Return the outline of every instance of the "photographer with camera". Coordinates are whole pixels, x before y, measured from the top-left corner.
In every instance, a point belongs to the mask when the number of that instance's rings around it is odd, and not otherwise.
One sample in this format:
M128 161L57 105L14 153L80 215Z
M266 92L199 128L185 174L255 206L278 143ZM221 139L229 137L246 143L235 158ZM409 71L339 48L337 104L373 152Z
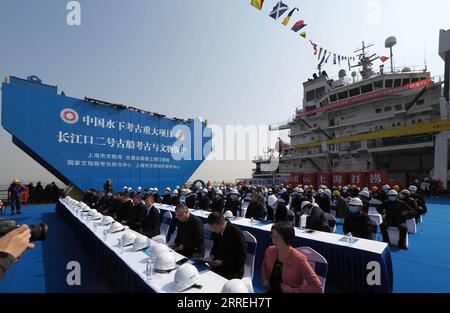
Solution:
M34 243L30 243L31 235L31 230L27 225L23 225L0 237L0 279L1 281L5 273L15 262L24 252L27 248L30 249L35 247Z

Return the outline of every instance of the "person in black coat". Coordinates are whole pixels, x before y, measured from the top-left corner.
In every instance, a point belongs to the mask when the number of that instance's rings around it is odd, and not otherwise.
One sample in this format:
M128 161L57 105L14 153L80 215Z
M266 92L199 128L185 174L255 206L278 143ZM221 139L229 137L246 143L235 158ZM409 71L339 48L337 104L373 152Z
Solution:
M238 193L236 190L232 190L228 196L226 201L225 204L224 211L231 211L235 217L239 211L240 214L241 212L241 203L238 198Z
M399 230L399 239L398 248L407 250L406 243L406 236L408 231L406 221L412 210L407 203L398 199L398 194L395 190L391 190L388 194L388 200L384 201L377 210L381 215L386 214L380 227L383 237L384 242L390 243L389 239L388 230L389 227L397 227Z
M142 228L143 223L146 215L146 209L144 203L143 203L141 195L140 195L136 193L133 197L133 207L129 216L126 220L126 225L127 225L132 229L137 231Z
M223 210L225 206L225 202L223 196L223 194L221 190L217 190L219 191L216 191L214 200L212 202L210 207L213 212L217 211L218 212L223 212Z
M115 219L121 223L125 222L126 224L126 221L131 215L133 207L133 203L128 192L126 191L120 194L121 205L115 217Z
M147 194L145 198L145 204L146 212L140 233L150 238L154 237L160 234L160 213L158 209L154 205L154 198L152 194Z
M330 209L330 200L326 194L322 191L315 197L315 201L323 211L329 213Z
M168 188L170 187L166 188L166 190L161 202L163 204L170 205L171 203L171 201L172 197L170 188Z
M197 197L198 201L197 202L197 208L200 210L209 211L210 209L211 202L209 197L207 189L205 187Z
M179 205L181 201L180 200L179 194L178 190L175 189L172 193L172 195L170 201L170 205L175 206Z
M372 224L370 218L363 210L363 203L361 199L357 198L352 198L349 204L349 208L350 214L346 216L343 226L344 235L350 233L354 236L359 238L368 239L372 239Z
M321 209L316 203L312 204L310 203L303 208L305 214L308 215L306 222L306 228L311 230L315 230L325 232L330 232L330 228L328 222L328 220L325 214Z
M194 257L203 258L204 254L204 232L203 223L196 217L190 213L188 207L184 203L180 203L175 210L175 216L178 221L177 236L172 244L168 245L177 252L188 258Z
M213 234L213 244L208 262L213 271L229 280L234 279L241 279L244 274L244 267L246 259L246 243L242 231L226 219L221 212L213 212L208 217L207 222Z
M188 207L189 208L194 209L196 206L197 197L196 194L189 191L189 192L186 197L185 202L185 203Z
M252 194L252 198L251 202L248 207L247 210L245 217L246 218L250 219L251 218L262 221L265 219L265 205L261 199L261 198L256 192Z

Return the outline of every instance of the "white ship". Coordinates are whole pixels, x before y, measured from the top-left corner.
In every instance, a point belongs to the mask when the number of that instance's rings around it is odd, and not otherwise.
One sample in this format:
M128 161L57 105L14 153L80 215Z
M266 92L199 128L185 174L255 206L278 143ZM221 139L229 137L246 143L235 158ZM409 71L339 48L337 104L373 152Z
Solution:
M444 76L433 77L426 67L407 67L397 68L393 66L391 52L391 68L385 70L382 64L377 72L373 68L373 61L379 58L375 55L368 56L368 47L363 43L362 49L354 52L359 52L359 63L352 68L359 68L359 72L354 71L348 76L346 70L340 70L337 78L333 79L326 72L321 71L303 83L304 93L302 108L296 110L294 118L289 122L270 127L274 130L289 130L290 144L283 147L278 156L271 151L253 161L257 166L253 171L253 179L274 179L286 181L295 173L337 173L366 172L377 170L385 171L390 178L407 184L416 179L433 176L437 173L447 173L449 166L448 154L450 121L449 106L443 94ZM264 166L276 157L279 157L279 168L275 171L265 171ZM395 36L386 39L386 47L391 48L396 44Z

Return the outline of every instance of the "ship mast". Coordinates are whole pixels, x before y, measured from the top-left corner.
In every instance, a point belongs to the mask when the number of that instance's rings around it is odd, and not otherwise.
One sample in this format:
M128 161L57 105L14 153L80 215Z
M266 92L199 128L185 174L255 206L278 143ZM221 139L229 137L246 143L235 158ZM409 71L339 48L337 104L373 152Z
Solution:
M373 75L373 69L372 71L373 62L379 58L380 57L376 55L376 53L370 56L366 56L367 49L374 46L374 44L370 44L366 47L364 40L362 43L362 48L359 49L353 52L356 53L361 52L359 55L359 63L356 65L350 67L353 68L358 67L362 67L360 73L363 79L367 79Z

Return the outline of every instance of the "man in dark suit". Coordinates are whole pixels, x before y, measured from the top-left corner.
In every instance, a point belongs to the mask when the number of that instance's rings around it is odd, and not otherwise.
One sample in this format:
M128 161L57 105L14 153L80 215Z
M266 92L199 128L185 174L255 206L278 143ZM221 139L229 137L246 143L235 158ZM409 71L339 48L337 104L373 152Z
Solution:
M308 229L320 231L325 232L330 232L330 228L329 225L328 220L325 214L321 209L316 203L312 204L310 203L303 208L305 214L308 215L306 222L306 228Z
M172 244L168 245L176 251L188 258L194 257L199 258L203 258L204 254L204 233L203 224L200 220L190 213L188 207L184 203L180 203L175 210L175 216L178 221L177 236Z
M133 206L130 213L129 217L126 220L126 225L130 226L130 228L137 231L141 228L145 218L146 214L146 209L142 199L142 196L140 194L136 193L133 197Z
M160 214L158 210L154 205L154 198L152 194L147 194L145 200L146 215L140 233L150 238L154 237L160 234Z
M125 191L120 194L120 199L122 203L115 217L118 222L122 223L126 223L126 221L131 215L131 214L133 207L133 203L128 192L129 191Z
M209 215L207 221L210 228L213 233L213 245L208 263L209 263L213 271L228 279L242 279L244 272L244 267L246 259L246 244L241 230L226 219L224 217L222 213L216 211Z

